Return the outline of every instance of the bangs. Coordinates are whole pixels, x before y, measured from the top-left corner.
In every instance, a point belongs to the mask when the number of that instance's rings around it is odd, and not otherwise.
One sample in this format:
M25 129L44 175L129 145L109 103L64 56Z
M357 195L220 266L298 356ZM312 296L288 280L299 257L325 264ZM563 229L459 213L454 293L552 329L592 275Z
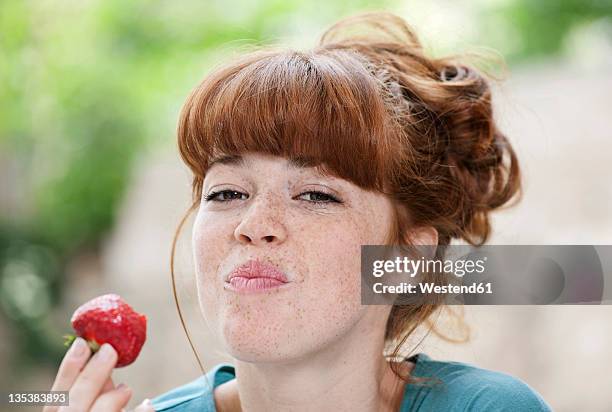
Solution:
M386 171L391 167L393 147L389 135L390 117L386 112L377 81L367 69L367 63L357 54L349 51L320 49L309 53L290 51L268 51L252 53L235 62L212 73L191 93L182 110L178 128L179 148L183 159L194 173L194 196L199 199L203 178L211 162L220 157L256 152L285 157L302 165L315 167L322 173L346 179L363 188L383 191Z

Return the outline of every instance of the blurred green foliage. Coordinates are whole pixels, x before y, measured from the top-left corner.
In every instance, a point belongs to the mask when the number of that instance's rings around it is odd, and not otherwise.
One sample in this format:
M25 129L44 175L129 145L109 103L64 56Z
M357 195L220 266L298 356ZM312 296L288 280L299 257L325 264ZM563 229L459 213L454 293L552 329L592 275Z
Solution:
M562 50L573 29L603 19L607 20L608 27L612 28L612 0L513 0L509 1L483 3L477 20L481 26L481 32L489 39L490 45L499 49L507 60L515 64L522 63L532 59L550 56Z
M319 2L274 0L224 2L218 1L147 1L91 0L85 2L0 0L0 170L9 186L9 211L0 213L0 304L2 315L12 326L22 354L15 362L31 361L56 363L63 350L60 334L64 331L50 332L49 314L61 299L66 267L71 258L86 250L97 250L100 241L112 226L117 208L128 182L132 165L139 154L159 144L173 144L175 123L183 100L218 57L219 46L237 42L264 42L285 37L302 26L324 28L339 17L366 9L383 8L394 10L397 0ZM482 33L495 32L496 28L488 25L503 22L521 40L509 57L517 60L558 51L565 36L575 24L611 13L611 3L607 1L508 0L493 8L482 7Z

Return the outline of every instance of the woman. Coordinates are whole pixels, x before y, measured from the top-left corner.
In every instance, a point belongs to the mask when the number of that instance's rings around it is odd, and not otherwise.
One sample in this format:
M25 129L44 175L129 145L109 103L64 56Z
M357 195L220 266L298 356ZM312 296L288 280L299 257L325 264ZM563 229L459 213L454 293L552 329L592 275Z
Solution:
M193 173L194 210L198 210L192 236L201 313L236 362L217 365L202 377L141 404L136 411L400 411L467 410L547 411L551 409L536 392L518 378L463 363L434 360L423 353L400 358L401 344L442 305L438 304L392 306L360 304L360 246L376 244L448 245L452 239L463 239L474 245L485 243L490 233L488 213L520 194L519 168L514 151L493 120L489 86L477 71L453 58L427 58L415 34L401 18L387 13L367 13L338 22L323 35L317 48L306 52L269 49L253 52L213 72L193 91L182 110L178 133L180 154ZM87 357L59 370L58 377L84 410L118 410L128 402L129 391L115 389L109 378L114 359L111 347L109 358L79 372Z

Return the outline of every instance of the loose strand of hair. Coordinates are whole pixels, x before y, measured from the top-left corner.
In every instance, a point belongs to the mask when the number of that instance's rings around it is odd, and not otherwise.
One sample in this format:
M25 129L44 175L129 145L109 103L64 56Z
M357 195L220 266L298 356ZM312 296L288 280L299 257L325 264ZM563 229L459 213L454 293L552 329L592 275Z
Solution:
M174 235L172 243L170 265L172 289L175 303L182 327L186 335L191 348L195 356L201 371L204 375L205 370L188 331L180 306L176 288L174 264L175 262L175 256L176 248L179 236L186 221L198 205L198 201L194 201L193 203L181 219Z

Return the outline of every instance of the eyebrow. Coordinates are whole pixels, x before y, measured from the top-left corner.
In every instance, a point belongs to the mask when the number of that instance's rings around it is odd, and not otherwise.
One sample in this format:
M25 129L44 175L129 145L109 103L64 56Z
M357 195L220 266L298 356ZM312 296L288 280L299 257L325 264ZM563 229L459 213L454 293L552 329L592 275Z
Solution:
M208 169L210 169L214 164L233 165L243 167L251 163L251 161L246 159L240 155L224 155L210 161ZM287 159L287 169L294 168L292 169L300 168L315 167L318 163L311 159L303 156L301 157L296 157Z

